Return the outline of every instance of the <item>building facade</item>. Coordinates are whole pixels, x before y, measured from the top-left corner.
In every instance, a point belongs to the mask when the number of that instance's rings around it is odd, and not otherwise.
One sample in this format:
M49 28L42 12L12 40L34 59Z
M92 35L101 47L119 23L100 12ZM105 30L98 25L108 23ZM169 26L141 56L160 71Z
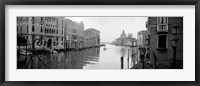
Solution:
M83 22L78 23L78 22L73 21L69 19L65 19L65 37L64 35L65 39L65 49L71 49L76 48L80 49L78 48L83 48L84 44L84 26Z
M93 28L88 28L88 29L84 31L84 40L85 38L84 42L84 46L85 48L89 47L93 47L100 46L100 31L97 30Z
M148 34L147 30L141 30L143 31L139 31L137 34L137 43L138 47L147 47L148 43Z
M17 40L23 38L25 38L26 39L28 44L32 44L27 46L30 48L33 47L37 50L44 50L53 49L57 50L64 49L64 25L63 20L64 22L64 17L17 17Z
M149 17L147 22L146 23L147 30L149 35L150 56L150 61L153 65L154 68L160 68L158 69L165 68L172 68L174 63L174 57L176 57L175 62L176 60L176 68L183 68L183 17ZM178 29L177 30L177 35L174 35L174 28ZM178 39L176 45L175 42L171 39L175 39L174 38ZM175 43L176 49L176 54L173 47Z

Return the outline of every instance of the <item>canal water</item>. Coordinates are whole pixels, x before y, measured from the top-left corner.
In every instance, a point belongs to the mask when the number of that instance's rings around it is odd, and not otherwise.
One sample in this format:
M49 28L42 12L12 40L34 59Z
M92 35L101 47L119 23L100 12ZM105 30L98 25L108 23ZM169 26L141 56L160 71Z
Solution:
M29 56L24 66L19 67L19 69L25 69L23 68L34 69L49 69L47 68L56 69L121 69L121 57L124 57L123 65L123 69L129 69L133 66L136 61L137 56L136 51L137 51L136 48L134 48L123 46L118 46L114 45L106 44L106 46L99 47L80 50L66 51L60 52L56 54L43 55L33 56L31 61ZM131 56L132 55L134 56ZM131 58L132 57L134 58Z

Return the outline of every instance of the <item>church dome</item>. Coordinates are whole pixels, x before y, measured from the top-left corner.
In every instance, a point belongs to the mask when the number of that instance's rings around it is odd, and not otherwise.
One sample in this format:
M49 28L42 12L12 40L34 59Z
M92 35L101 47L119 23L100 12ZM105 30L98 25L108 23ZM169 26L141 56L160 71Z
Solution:
M121 33L120 38L126 38L126 35L123 29L122 35Z

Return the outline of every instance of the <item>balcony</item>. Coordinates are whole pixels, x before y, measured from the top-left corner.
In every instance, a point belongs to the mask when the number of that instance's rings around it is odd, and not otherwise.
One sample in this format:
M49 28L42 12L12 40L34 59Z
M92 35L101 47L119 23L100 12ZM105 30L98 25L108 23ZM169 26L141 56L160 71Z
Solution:
M158 24L157 27L157 33L168 33L169 29L168 30L168 25L166 24Z

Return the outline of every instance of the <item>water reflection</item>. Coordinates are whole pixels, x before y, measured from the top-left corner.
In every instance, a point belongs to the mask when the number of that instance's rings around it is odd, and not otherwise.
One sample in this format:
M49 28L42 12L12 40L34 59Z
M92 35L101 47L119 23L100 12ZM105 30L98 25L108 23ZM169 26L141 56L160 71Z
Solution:
M30 60L32 58L29 56L27 60L28 60L26 64L31 63L29 64L28 69L45 69L49 68L54 69L83 69L83 66L91 65L95 65L99 60L99 56L100 48L88 48L90 49L79 50L69 51L61 52L57 54L38 55L38 57L33 55L32 60ZM24 65L19 68L26 68L26 66L27 65L23 64ZM29 62L29 59L30 61L32 62Z
M127 52L125 47L121 47L120 51L122 56L124 57L125 56Z
M124 67L125 69L129 69L134 63L132 62L134 61L131 56L133 54L133 50L135 50L128 47L119 46L111 45L106 45L106 50L104 49L105 47L92 48L80 50L69 51L61 52L57 54L42 55L34 56L33 56L32 61L30 56L28 57L27 58L26 65L24 65L20 67L17 68L21 69L25 69L27 64L30 63L29 66L26 67L29 69L50 69L48 68L55 69L119 69L121 68L120 57L123 56L124 58Z

